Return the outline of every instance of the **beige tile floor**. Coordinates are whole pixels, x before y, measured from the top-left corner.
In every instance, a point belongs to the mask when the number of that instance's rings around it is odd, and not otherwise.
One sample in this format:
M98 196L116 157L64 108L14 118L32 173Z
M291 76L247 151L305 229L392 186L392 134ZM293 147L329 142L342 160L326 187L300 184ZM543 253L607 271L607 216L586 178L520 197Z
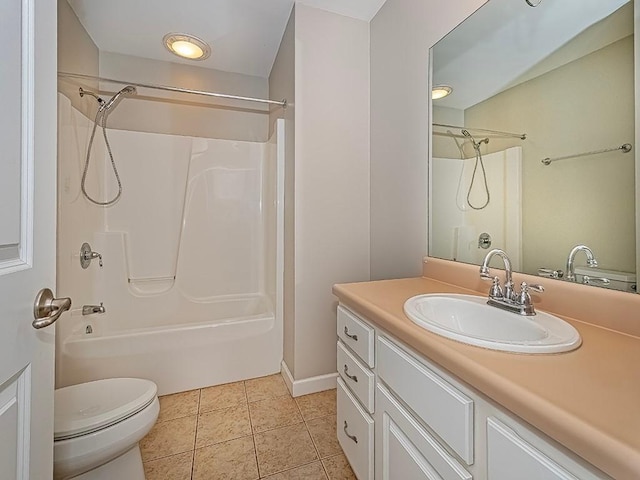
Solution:
M140 444L147 480L253 480L265 478L275 480L356 480L343 454L336 437L336 391L332 390L295 398L291 397L280 374L160 397L160 414L156 425Z

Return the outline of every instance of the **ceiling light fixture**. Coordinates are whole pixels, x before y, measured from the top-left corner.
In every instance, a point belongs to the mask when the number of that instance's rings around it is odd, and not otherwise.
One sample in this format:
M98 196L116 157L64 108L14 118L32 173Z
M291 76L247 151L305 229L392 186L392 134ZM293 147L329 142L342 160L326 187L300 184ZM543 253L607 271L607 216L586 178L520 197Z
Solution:
M168 50L172 53L183 58L194 60L203 60L209 57L211 52L211 49L208 44L199 38L192 35L181 33L169 33L163 37L163 43Z
M437 85L432 88L432 99L435 100L443 98L447 96L452 93L453 89L451 86L445 85Z

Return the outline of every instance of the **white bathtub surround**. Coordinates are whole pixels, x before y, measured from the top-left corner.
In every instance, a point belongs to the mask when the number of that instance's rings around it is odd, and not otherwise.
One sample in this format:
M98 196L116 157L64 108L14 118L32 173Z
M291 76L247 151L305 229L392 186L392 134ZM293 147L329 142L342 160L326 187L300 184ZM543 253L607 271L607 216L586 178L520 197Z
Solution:
M430 188L430 204L433 205L431 212L430 225L433 231L441 233L440 240L433 239L429 250L431 255L439 258L454 259L469 263L481 263L488 250L479 247L479 235L487 232L491 238L491 248L507 249L510 253L514 270L520 270L522 262L522 147L513 147L497 152L483 155L483 160L490 200L486 207L478 210L471 208L467 199L468 192L472 205L481 206L487 199L482 170L478 167L471 187L474 168L476 160L474 156L462 160L458 158L432 158L430 178L444 179L433 183Z
M87 214L104 215L104 223L86 240L103 256L104 268L95 264L83 271L74 255L80 244L60 244L61 258L72 257L67 276L83 276L84 300L74 298L75 311L59 326L58 385L63 386L105 377L132 376L154 380L161 395L280 372L282 356L282 233L282 205L280 184L284 165L279 141L284 132L276 131L268 143L245 142L112 130L108 134L123 185L122 199L110 208L91 207ZM83 303L96 304L103 301L106 314L83 316L79 310ZM101 190L108 196L116 184L107 171ZM75 135L73 129L61 132L60 143L70 142L64 135ZM61 211L67 207L62 197ZM68 176L78 175L74 168ZM75 202L87 202L80 196ZM80 288L72 279L69 284Z

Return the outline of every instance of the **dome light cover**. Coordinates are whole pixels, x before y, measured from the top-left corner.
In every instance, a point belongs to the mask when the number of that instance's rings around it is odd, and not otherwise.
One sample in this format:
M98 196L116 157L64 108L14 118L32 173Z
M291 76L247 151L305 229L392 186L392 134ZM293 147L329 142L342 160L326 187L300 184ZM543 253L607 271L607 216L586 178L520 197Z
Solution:
M211 49L208 44L199 38L192 35L180 33L169 33L163 37L163 43L168 50L172 53L183 58L194 60L203 60L209 57L211 53Z

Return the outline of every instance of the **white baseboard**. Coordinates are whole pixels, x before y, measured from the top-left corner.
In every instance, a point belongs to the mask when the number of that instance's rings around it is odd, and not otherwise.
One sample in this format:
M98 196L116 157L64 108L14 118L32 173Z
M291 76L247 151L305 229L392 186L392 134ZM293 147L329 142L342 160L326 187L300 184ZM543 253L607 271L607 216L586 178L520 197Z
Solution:
M286 385L292 396L295 397L319 392L336 388L336 381L338 376L338 372L329 374L312 377L300 380L295 380L284 360L283 360L281 365L282 369L282 374Z

